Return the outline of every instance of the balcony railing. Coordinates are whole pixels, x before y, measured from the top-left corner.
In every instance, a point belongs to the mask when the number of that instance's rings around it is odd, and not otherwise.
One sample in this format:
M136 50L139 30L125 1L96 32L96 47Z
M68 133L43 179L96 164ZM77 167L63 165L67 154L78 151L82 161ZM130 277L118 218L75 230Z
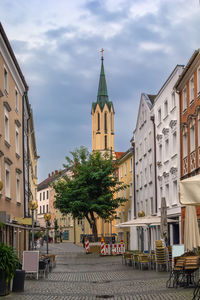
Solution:
M188 157L185 157L183 160L183 175L187 174L188 172Z
M193 171L196 167L196 152L194 149L194 151L190 153L190 171Z

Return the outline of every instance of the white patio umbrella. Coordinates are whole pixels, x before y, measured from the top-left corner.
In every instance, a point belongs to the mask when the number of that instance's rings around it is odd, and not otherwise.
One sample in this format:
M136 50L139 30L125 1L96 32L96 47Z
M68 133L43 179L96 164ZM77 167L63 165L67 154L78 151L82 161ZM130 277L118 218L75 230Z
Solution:
M197 219L196 210L195 206L187 205L186 208L185 216L184 235L184 247L185 251L191 251L195 248L196 248L200 247L200 240L198 224Z
M185 218L184 231L184 247L186 251L189 250L193 251L193 248L196 248L200 246L200 240L199 231L195 206L199 206L200 204L200 175L196 175L180 181L180 202L181 204L186 206Z

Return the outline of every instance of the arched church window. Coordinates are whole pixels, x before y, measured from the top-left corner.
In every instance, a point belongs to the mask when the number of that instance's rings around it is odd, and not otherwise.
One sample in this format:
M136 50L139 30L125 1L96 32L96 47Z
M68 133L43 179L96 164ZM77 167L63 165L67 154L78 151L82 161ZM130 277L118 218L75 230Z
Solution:
M107 149L107 136L105 134L105 149Z
M97 122L98 122L97 126L98 126L97 130L99 131L100 129L100 114L98 112L97 117Z
M106 132L107 130L107 113L105 111L104 120L104 128Z

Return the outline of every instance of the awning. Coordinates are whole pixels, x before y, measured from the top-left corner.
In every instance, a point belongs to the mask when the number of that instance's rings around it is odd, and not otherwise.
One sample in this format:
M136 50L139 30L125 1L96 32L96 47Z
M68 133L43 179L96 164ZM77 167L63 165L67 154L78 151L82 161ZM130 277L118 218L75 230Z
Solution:
M156 225L160 225L161 221L161 217L159 216L148 216L146 217L142 217L132 220L122 223L115 225L116 228L128 227L132 227L137 226L135 227L141 226ZM167 219L167 222L170 223L177 223L177 220L171 219Z
M180 198L179 200L182 205L193 205L197 206L200 205L200 175L197 175L180 181Z

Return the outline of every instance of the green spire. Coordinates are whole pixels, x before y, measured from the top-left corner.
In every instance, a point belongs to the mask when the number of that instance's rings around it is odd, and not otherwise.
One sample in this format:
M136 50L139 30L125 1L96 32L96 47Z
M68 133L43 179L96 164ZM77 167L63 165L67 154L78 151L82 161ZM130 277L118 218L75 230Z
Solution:
M101 69L99 83L97 98L97 103L99 103L100 107L103 107L105 103L108 103L109 101L109 99L107 90L106 79L105 80L104 66L103 61L104 59L102 55L101 59L102 63L101 61Z

